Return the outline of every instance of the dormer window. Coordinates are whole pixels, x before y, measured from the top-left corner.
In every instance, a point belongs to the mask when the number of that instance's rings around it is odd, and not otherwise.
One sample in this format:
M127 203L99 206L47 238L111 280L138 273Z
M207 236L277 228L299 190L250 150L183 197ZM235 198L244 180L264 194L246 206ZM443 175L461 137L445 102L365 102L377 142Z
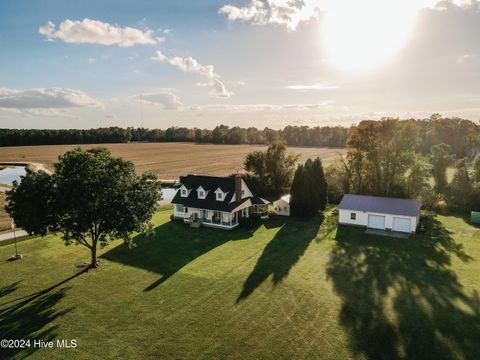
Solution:
M183 185L180 189L180 193L181 197L187 197L188 195L188 189L184 186Z
M225 193L219 188L218 187L215 191L215 199L218 201L223 201L225 196Z
M207 191L200 186L200 187L197 188L197 197L200 199L205 199L207 194Z

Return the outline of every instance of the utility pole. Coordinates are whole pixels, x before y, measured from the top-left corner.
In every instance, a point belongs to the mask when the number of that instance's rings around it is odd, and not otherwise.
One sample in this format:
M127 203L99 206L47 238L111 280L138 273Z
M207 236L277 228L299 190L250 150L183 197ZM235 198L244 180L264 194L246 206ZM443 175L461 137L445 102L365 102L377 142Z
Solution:
M14 260L21 259L23 258L23 255L18 253L18 251L16 239L16 233L15 228L16 230L16 225L13 219L11 221L11 227L13 231L13 235L15 248L15 255L10 259Z

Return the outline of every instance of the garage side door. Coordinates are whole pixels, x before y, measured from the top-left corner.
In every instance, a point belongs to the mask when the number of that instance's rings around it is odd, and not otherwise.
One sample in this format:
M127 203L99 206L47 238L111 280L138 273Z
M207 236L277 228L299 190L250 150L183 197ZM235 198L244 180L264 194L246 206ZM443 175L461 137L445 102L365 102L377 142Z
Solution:
M376 229L380 229L384 230L385 228L385 216L375 215L368 215L368 227L371 228Z
M411 219L405 218L400 218L394 217L393 220L393 225L392 230L395 231L402 232L406 232L410 233L411 231Z

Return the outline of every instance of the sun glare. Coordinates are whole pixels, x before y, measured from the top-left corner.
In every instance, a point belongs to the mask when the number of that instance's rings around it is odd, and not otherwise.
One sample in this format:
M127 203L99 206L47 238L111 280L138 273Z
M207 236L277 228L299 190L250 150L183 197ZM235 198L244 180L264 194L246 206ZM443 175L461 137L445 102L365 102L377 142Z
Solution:
M407 5L412 3L383 0L367 0L361 1L348 2L348 7L345 3L334 7L328 11L322 21L322 34L323 44L327 54L329 62L335 66L348 71L370 68L383 63L395 55L405 44L412 32L415 22L417 9Z

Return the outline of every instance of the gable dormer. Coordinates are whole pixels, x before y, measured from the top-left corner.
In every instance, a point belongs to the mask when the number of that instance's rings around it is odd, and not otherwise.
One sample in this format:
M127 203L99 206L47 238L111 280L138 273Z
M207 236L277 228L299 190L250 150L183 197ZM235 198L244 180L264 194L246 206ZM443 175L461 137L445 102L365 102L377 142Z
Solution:
M225 193L219 188L217 188L214 193L215 193L215 199L218 201L224 201L226 194L227 193Z
M202 186L199 186L197 189L197 195L198 199L205 199L208 193L207 189L206 191Z
M188 197L189 193L189 190L183 185L179 188L180 194L180 196L186 198L184 197Z

